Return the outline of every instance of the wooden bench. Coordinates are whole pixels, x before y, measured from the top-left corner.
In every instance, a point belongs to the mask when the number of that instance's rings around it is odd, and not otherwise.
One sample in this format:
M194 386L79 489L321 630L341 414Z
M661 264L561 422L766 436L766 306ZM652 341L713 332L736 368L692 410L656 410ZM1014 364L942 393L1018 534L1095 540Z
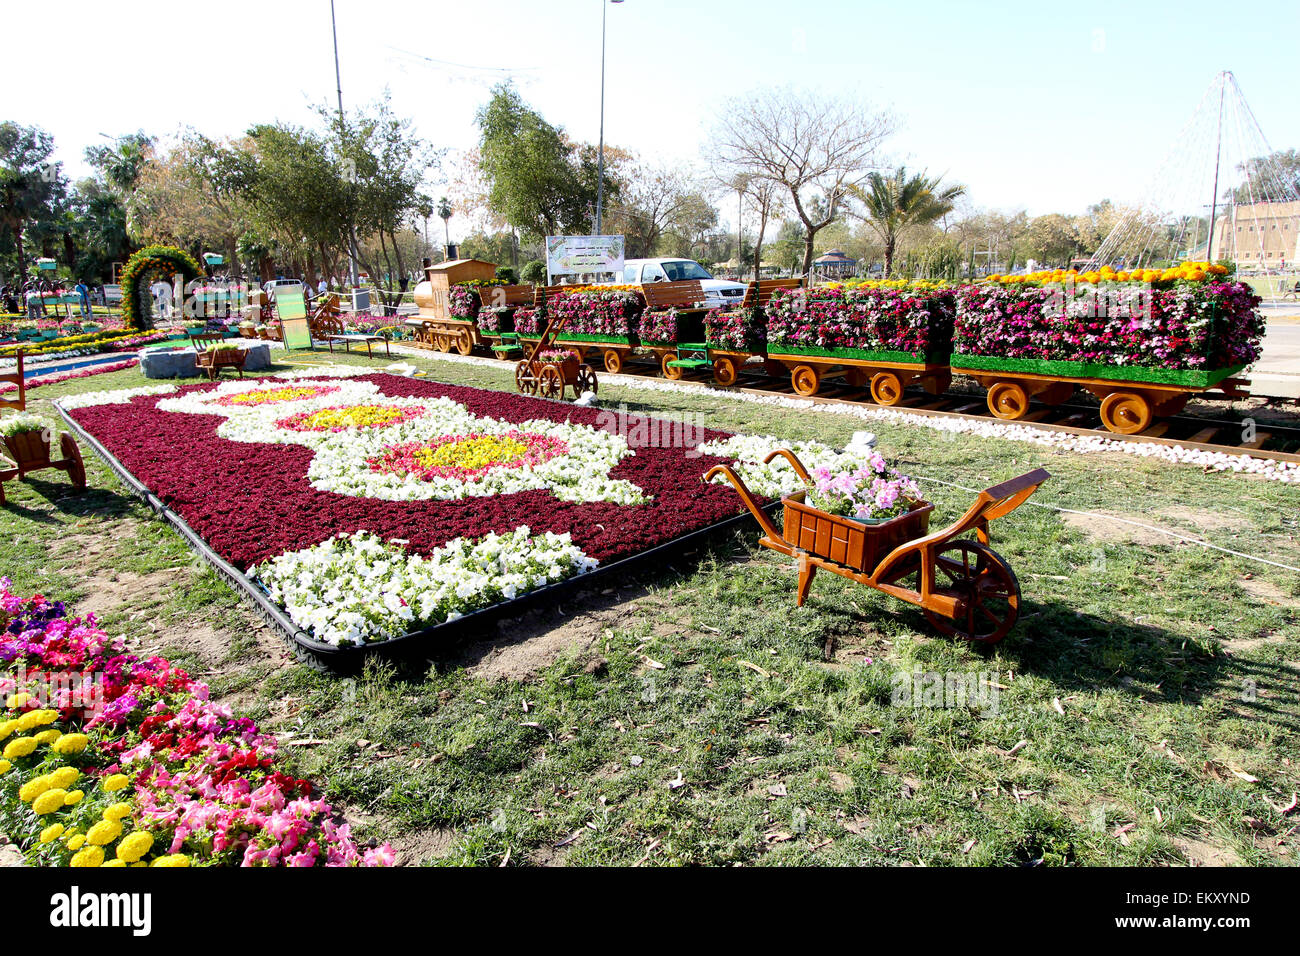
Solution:
M16 368L14 372L7 372L0 375L0 382L9 382L17 385L17 398L0 398L0 408L13 408L23 412L26 408L25 391L24 354L22 349L17 349L14 355L16 362Z
M673 282L652 282L641 285L641 291L646 303L646 311L659 311L671 308L684 309L703 309L706 298L700 280L686 280Z
M803 288L806 281L801 277L772 279L753 281L748 283L741 307L747 309L752 309L755 304L755 297L757 297L757 305L765 307L775 291Z

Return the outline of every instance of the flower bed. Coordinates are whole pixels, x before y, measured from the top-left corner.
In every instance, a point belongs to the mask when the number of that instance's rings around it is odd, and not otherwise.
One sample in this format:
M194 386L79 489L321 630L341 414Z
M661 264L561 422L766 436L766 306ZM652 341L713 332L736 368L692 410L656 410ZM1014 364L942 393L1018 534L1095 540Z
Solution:
M361 848L330 806L314 794L313 783L284 774L275 767L277 739L209 698L209 688L163 658L132 656L96 626L93 616L69 619L63 603L11 594L7 578L0 580L0 824L31 864L77 866L390 866L395 858L391 847Z
M579 335L610 337L625 340L637 333L638 320L644 307L644 301L637 293L629 291L589 289L585 291L555 293L546 303L547 317L553 323L563 320L562 337L574 334Z
M990 361L1016 363L1016 370L1097 377L1097 367L1132 367L1180 371L1207 371L1237 369L1258 359L1265 320L1258 311L1259 299L1246 284L1218 279L1171 279L1154 288L1114 279L1072 288L1051 280L1038 285L1021 282L966 286L958 289L953 366L987 368ZM1072 365L1028 365L1024 363L1076 363ZM984 363L968 362L968 357L983 357Z
M35 376L25 381L25 389L29 390L45 385L57 384L66 381L112 372L121 371L138 365L138 359L134 358L120 362L110 363L89 368L43 376ZM17 384L12 382L0 383L0 392L18 389Z
M701 484L704 471L735 456L699 451L696 442L725 442L730 436L709 430L677 447L630 447L610 415L597 408L566 406L511 394L362 372L314 379L309 371L259 379L83 396L60 403L71 419L195 531L218 555L251 575L303 630L317 640L340 647L381 641L445 621L634 554L740 514L739 504L728 488ZM274 396L275 401L238 401L244 393ZM367 409L351 419L339 414L345 409Z
M737 310L715 310L708 313L705 320L706 338L709 345L723 350L750 352L761 354L766 348L766 322L754 322L751 310Z
M773 354L791 349L803 354L895 361L943 360L949 352L952 337L954 302L951 290L857 286L775 291L766 307L768 351Z
M676 309L669 309L664 311L645 313L641 318L640 325L639 338L642 343L648 345L675 345L678 340L678 314Z

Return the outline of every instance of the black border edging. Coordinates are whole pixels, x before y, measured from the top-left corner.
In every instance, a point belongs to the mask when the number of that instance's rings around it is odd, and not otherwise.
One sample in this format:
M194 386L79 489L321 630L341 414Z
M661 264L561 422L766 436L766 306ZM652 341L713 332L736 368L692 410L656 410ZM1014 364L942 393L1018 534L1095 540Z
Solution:
M753 516L746 512L685 534L582 574L546 585L511 600L493 604L450 621L409 632L387 641L350 647L339 647L316 640L299 627L257 584L210 548L182 517L171 510L56 402L54 406L68 428L97 454L137 497L177 530L193 550L211 566L239 595L249 600L264 619L289 643L296 656L308 666L338 674L357 674L369 659L376 658L397 663L429 663L438 657L432 651L502 619L518 617L546 601L572 595L598 583L614 573L629 574L651 560L662 561L690 550L690 546L740 527ZM781 505L776 498L763 507L769 512Z

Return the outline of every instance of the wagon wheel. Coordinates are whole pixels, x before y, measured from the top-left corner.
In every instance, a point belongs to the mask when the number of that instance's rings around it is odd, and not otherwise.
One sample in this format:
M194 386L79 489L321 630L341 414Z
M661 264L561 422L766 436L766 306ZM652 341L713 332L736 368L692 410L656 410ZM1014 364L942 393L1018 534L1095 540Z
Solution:
M438 351L446 353L451 351L451 336L443 331L435 332Z
M607 349L604 353L603 358L605 370L612 374L618 374L622 370L624 362L623 354L617 350L613 349Z
M1143 431L1150 425L1153 416L1151 406L1147 399L1138 392L1112 392L1102 401L1100 410L1102 422L1108 430L1121 434L1135 434Z
M903 399L904 389L902 381L896 374L889 372L879 372L874 375L871 380L870 390L873 400L878 404L885 406L892 406L897 404Z
M553 365L546 365L542 369L538 377L537 389L542 397L553 399L563 398L564 382L561 372Z
M722 386L730 386L736 383L737 377L737 370L735 362L729 357L717 357L713 363L713 376L716 383Z
M521 359L516 365L515 375L517 390L524 394L535 394L537 390L537 380L532 371L530 361Z
M995 417L1005 420L1016 420L1021 418L1029 411L1029 399L1023 387L1015 382L998 382L990 387L987 394L987 404L990 411Z
M1071 398L1074 393L1075 385L1071 382L1058 381L1052 383L1046 388L1038 393L1037 397L1045 404L1053 406L1059 405Z
M594 394L598 392L598 382L595 370L589 365L584 363L579 368L575 384L575 390L579 398L585 392L591 392Z
M76 489L83 491L86 487L86 476L84 464L79 447L72 435L65 432L61 435L60 444L61 451L68 464L68 473Z
M808 365L798 365L793 370L791 376L792 387L797 394L804 397L814 396L818 391L820 384L820 374L816 368Z
M1020 590L1015 573L1003 558L986 545L972 539L959 539L940 546L935 555L935 584L937 592L957 597L958 605L955 616L950 619L927 608L922 608L928 621L942 633L978 643L991 644L998 642L1010 631L1019 614Z
M682 376L683 372L680 367L670 365L669 362L677 360L677 354L674 352L665 352L661 360L661 369L665 378L672 380L679 380Z
M467 329L462 329L455 339L455 347L459 354L466 356L472 354L474 346L474 341L472 333Z

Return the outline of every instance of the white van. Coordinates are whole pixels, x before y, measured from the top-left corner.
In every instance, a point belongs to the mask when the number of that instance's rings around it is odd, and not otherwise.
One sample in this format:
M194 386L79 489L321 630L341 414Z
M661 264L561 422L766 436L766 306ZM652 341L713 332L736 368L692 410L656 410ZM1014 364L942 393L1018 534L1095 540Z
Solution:
M711 308L737 306L741 304L746 288L743 283L713 278L700 264L692 260L677 258L626 259L620 284L647 284L653 282L699 280L706 297L706 304Z

